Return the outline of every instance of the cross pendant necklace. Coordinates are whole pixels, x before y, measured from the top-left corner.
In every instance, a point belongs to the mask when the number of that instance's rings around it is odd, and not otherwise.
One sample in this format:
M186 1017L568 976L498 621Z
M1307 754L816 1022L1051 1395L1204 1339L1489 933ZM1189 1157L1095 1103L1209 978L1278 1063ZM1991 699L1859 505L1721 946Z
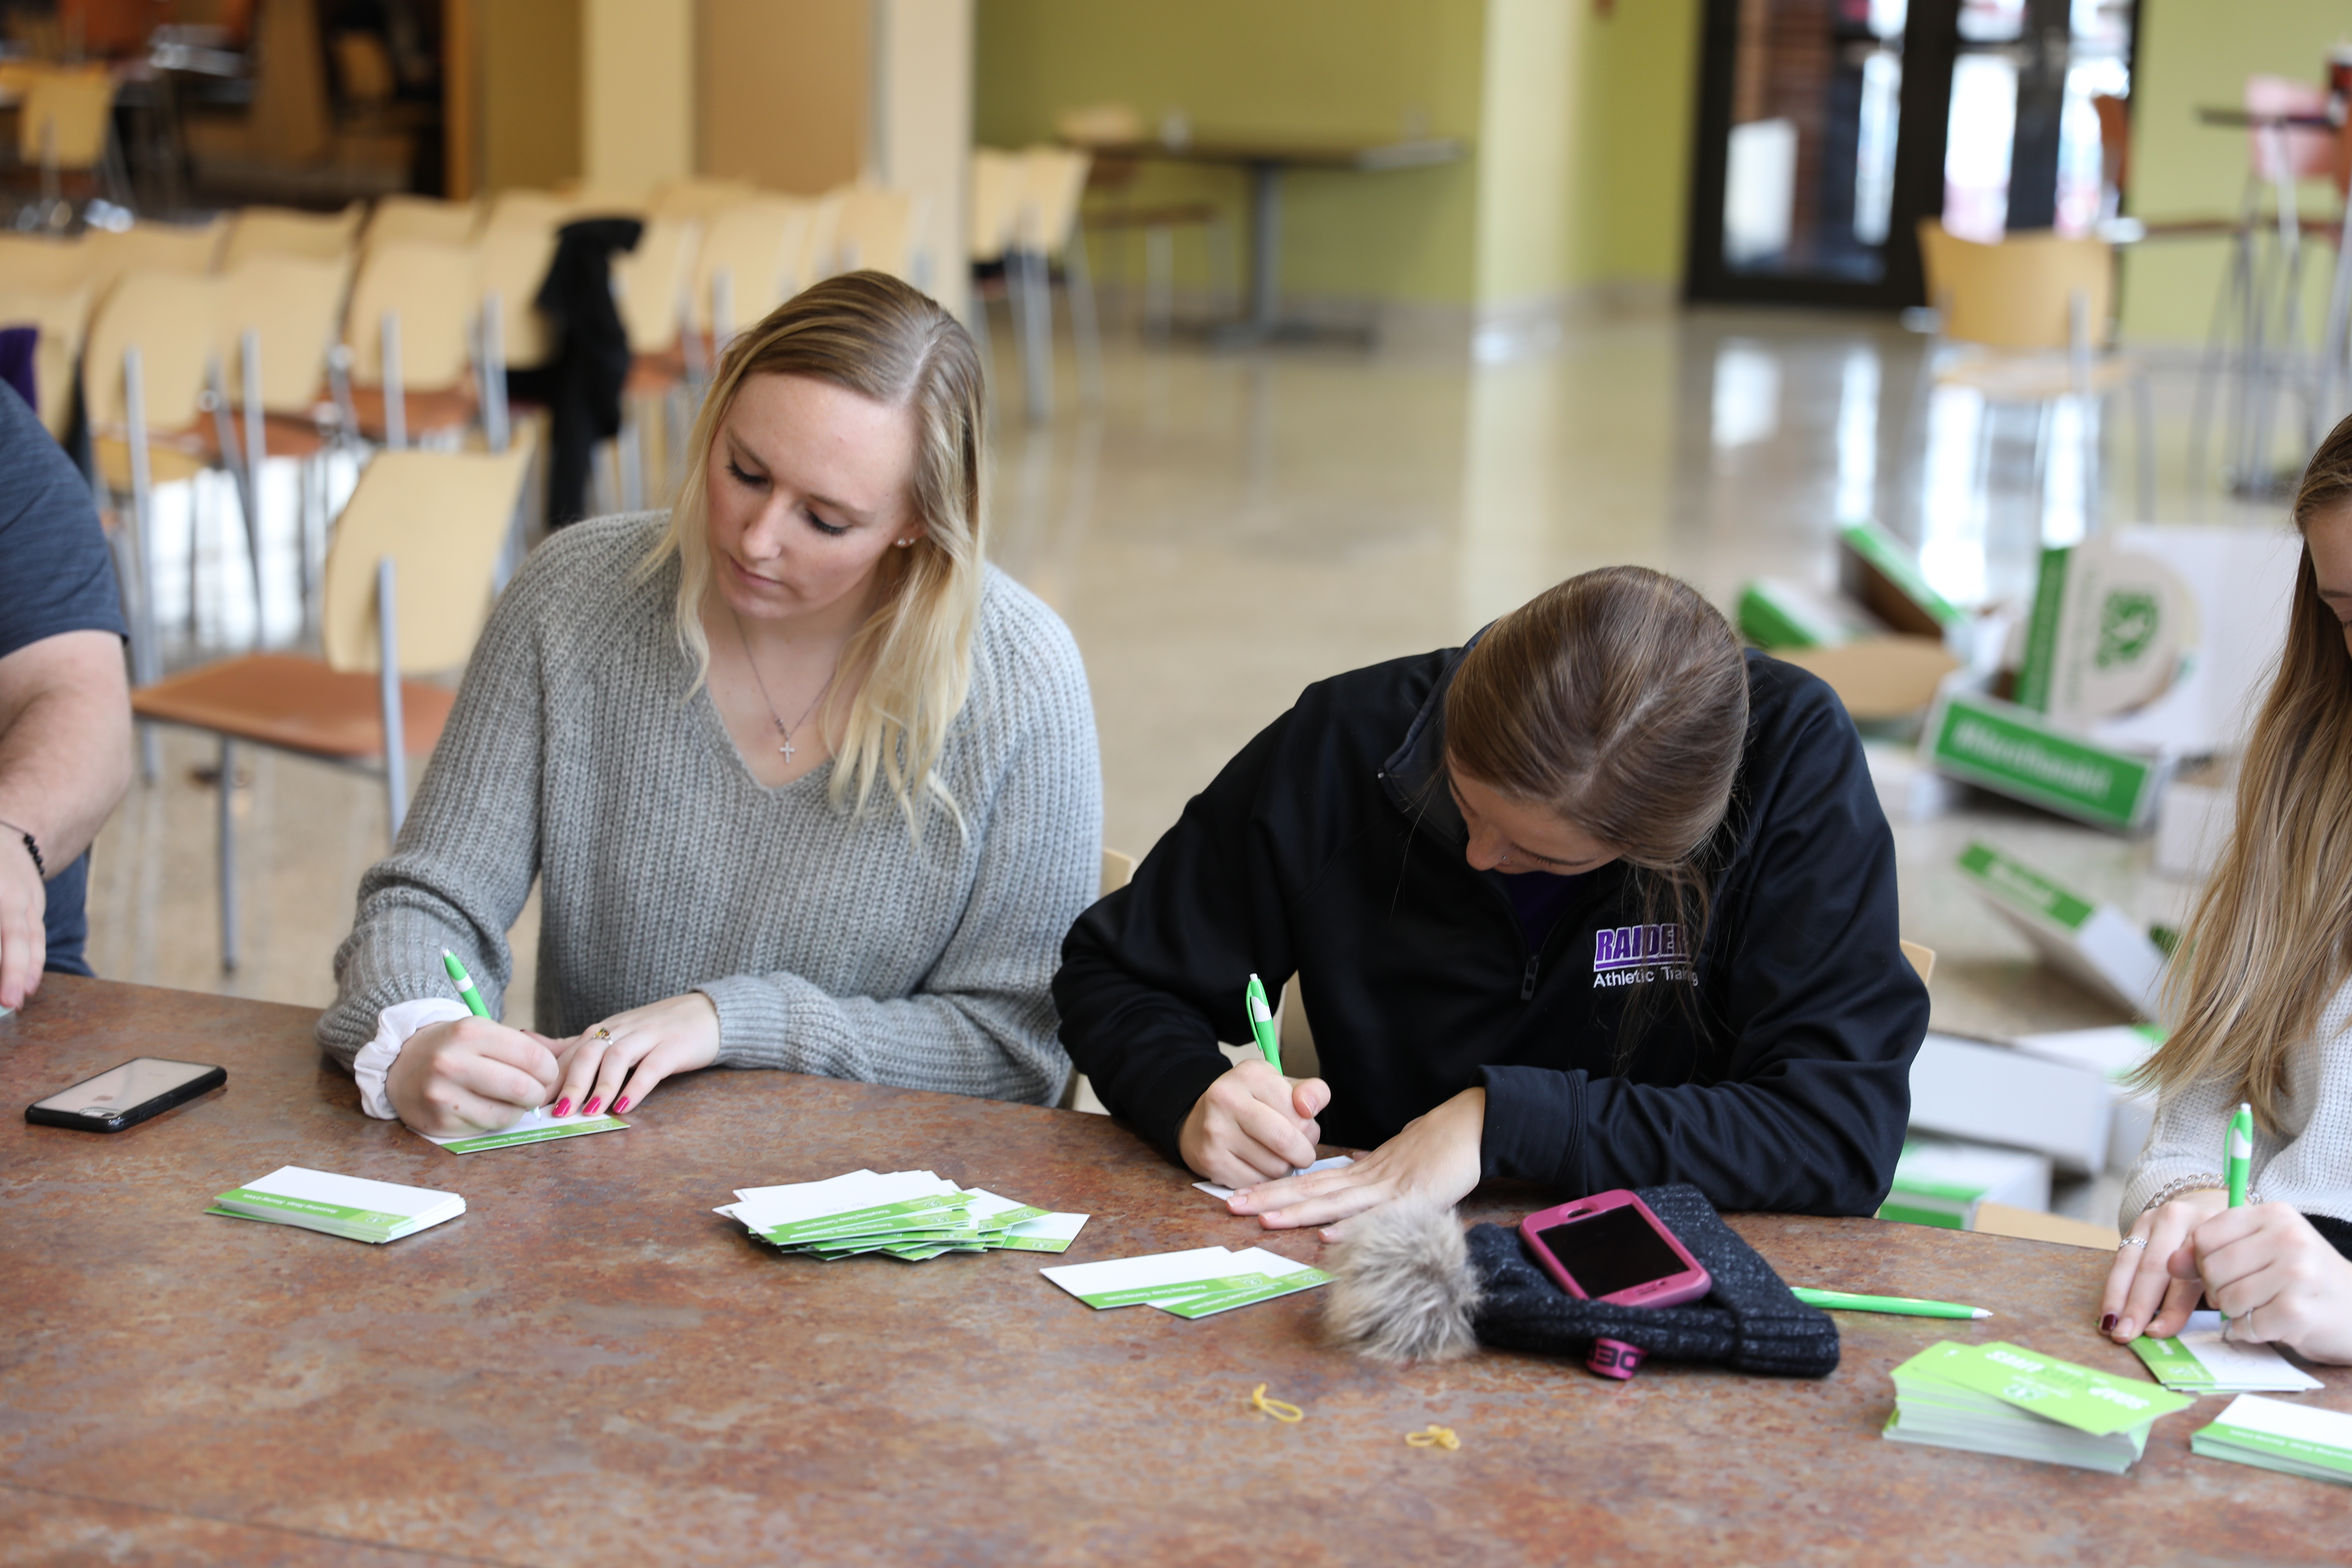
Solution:
M740 616L730 605L730 609L746 660L779 737L778 751L789 765L796 752L791 737L806 722L833 684L833 677L829 676L799 720L788 727L783 721L765 687L764 679L753 656ZM835 675L839 668L836 660Z

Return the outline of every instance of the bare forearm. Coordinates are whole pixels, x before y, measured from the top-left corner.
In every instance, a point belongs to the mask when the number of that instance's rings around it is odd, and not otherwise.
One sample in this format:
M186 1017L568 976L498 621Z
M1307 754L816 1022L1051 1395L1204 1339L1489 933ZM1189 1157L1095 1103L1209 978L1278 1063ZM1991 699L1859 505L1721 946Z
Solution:
M44 640L0 661L0 818L35 835L52 876L85 851L124 794L131 772L131 720L119 641L110 633L76 632Z

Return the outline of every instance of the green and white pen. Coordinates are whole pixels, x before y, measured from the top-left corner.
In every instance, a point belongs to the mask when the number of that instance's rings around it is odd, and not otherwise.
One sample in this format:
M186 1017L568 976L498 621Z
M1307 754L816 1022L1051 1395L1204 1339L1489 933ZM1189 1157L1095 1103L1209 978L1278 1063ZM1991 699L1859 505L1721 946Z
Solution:
M1255 1045L1266 1061L1278 1074L1282 1069L1278 1036L1264 986L1256 973L1251 973L1245 992L1245 1008Z
M458 990L461 999L474 1016L486 1018L490 1016L479 996L474 983L461 962L449 950L444 949L445 968Z
M2252 1149L2252 1117L2250 1105L2242 1102L2231 1119L2227 1137L2224 1169L2229 1207L2244 1206L2248 1195Z
M1987 1318L1993 1315L1986 1310L1967 1305L1916 1299L1874 1296L1798 1287L1791 1287L1791 1294L1802 1303L1821 1309L1866 1311L1927 1318L1971 1320Z

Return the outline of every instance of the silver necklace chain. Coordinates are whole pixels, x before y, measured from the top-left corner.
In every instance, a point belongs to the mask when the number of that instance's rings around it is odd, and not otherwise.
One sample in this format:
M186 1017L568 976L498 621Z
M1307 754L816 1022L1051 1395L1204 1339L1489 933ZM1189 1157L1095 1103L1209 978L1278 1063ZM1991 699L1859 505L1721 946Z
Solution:
M730 604L730 612L750 669L780 738L779 752L789 763L796 752L792 738L807 721L831 687L833 677L831 673L801 717L788 727L782 719L769 693L751 647L740 615ZM835 672L839 668L837 657Z

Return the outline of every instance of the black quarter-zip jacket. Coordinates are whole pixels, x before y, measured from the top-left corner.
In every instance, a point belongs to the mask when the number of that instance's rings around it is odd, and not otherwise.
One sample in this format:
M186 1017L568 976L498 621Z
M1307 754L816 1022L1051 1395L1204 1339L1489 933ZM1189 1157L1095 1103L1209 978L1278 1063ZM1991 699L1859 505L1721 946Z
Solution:
M1895 852L1856 733L1835 697L1815 676L1750 652L1750 722L1728 815L1715 841L1712 910L1693 965L1687 937L1642 904L1638 879L1616 863L1587 875L1538 951L1531 952L1508 897L1464 858L1468 836L1443 776L1444 691L1465 649L1448 649L1354 670L1316 684L1226 765L1140 865L1130 885L1095 904L1069 932L1054 989L1068 1052L1108 1106L1173 1157L1182 1120L1228 1063L1214 1042L1249 1039L1242 996L1253 971L1273 993L1297 973L1332 1100L1319 1121L1327 1142L1373 1148L1445 1099L1485 1085L1484 1174L1536 1181L1565 1195L1687 1180L1721 1208L1857 1215L1874 1212L1888 1188L1909 1115L1908 1071L1927 1024L1927 992L1900 952Z

